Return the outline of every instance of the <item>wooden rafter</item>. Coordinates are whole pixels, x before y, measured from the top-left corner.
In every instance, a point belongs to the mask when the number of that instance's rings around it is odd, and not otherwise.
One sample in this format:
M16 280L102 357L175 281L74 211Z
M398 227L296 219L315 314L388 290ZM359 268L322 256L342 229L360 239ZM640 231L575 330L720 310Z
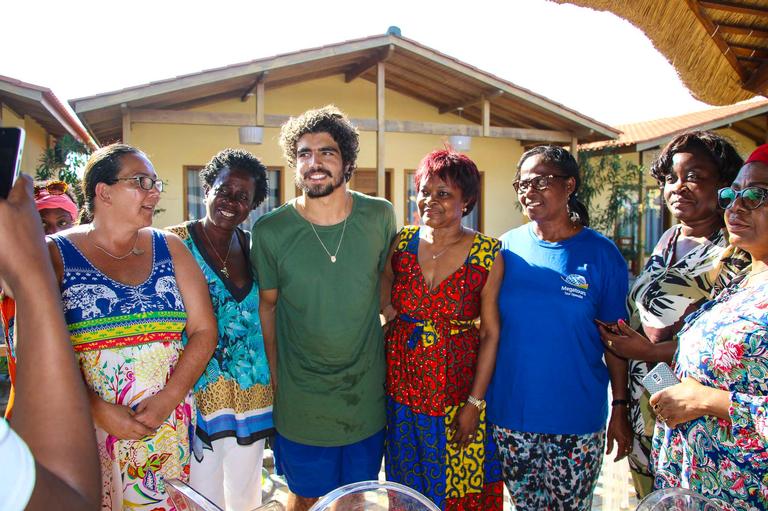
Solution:
M733 125L729 128L754 142L756 145L760 145L764 143L763 137L758 136L754 133L742 127L735 125Z
M752 52L768 52L768 46L755 45L746 43L728 42L729 46L735 49L743 50L747 52L751 51Z
M699 0L699 4L703 7L710 9L725 11L727 12L744 14L758 16L764 16L768 15L768 8L754 5L747 5L725 0Z
M394 53L395 49L394 45L390 44L383 50L377 50L373 56L354 66L345 73L345 83L349 83L360 76L373 67L380 63L386 62Z
M257 75L257 77L251 85L243 93L240 98L241 102L245 102L249 96L253 95L255 90L259 87L260 83L263 87L263 83L269 71L263 71Z
M444 114L459 110L463 110L470 106L473 106L483 102L484 98L489 100L502 95L504 91L496 90L491 92L456 103L439 108L439 113Z
M749 79L745 81L744 86L745 89L750 90L759 94L765 94L764 90L768 81L768 59L760 59L763 61L760 65L751 75Z
M719 32L721 26L715 25L703 10L703 3L696 0L685 0L692 12L702 24L705 28L713 41L734 70L744 82L748 77L747 73Z
M719 33L728 33L736 35L741 35L768 38L768 30L752 28L752 27L735 24L725 23L718 23Z

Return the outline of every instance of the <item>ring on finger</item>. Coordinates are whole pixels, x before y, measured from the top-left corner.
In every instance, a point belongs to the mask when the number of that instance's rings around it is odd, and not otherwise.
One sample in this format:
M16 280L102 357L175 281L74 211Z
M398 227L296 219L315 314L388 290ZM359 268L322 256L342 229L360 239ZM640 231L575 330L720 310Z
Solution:
M609 340L608 339L607 343L609 347L613 347L613 341Z

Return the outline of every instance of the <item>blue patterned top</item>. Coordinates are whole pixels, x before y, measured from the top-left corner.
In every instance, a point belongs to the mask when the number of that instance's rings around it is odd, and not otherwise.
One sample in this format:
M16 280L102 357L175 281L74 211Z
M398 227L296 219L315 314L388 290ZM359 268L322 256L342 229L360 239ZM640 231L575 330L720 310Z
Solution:
M719 501L726 510L768 509L768 282L764 281L748 288L732 285L689 317L680 333L675 372L681 378L689 376L707 386L728 391L731 395L729 421L706 415L672 428L657 422L654 438L654 463L656 467L655 487L685 487Z
M200 266L207 282L217 322L219 337L215 353L194 388L198 411L198 418L194 450L196 458L201 459L204 448L213 449L211 441L225 437L236 437L238 444L247 445L272 434L272 392L270 375L258 313L259 300L258 287L254 281L247 293L235 293L242 296L240 301L227 286L220 273L209 264L199 246L205 246L197 237L192 222L168 229L180 236ZM241 240L246 240L245 250L249 250L246 233L238 231Z

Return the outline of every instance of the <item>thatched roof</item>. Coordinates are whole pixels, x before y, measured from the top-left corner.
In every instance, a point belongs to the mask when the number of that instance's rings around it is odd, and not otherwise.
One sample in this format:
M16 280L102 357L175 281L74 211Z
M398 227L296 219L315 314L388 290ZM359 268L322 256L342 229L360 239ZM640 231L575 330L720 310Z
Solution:
M567 3L613 13L629 21L643 31L657 48L676 69L682 80L696 98L713 105L731 104L758 95L768 95L768 1L758 0L551 0L558 3Z

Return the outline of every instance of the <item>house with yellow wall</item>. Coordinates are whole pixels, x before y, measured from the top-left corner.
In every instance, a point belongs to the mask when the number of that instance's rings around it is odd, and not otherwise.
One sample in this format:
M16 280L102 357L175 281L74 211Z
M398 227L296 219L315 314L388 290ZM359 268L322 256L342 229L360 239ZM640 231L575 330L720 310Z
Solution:
M671 226L674 220L667 212L658 183L650 174L650 167L666 144L675 137L687 131L700 130L715 131L729 140L744 159L759 145L768 142L768 100L762 98L720 107L716 107L683 115L615 126L622 132L617 139L579 145L579 150L591 156L590 160L595 161L600 155L608 153L618 154L623 161L642 166L646 171L642 179L642 186L638 186L638 197L627 206L628 216L638 217L636 222L620 222L613 236L619 245L637 243L642 249L640 260L649 255L663 232ZM634 265L638 270L641 261L637 260Z
M0 75L0 127L17 127L25 129L25 141L22 154L21 171L33 176L43 154L46 149L53 147L57 139L67 134L93 149L97 148L96 144L82 124L56 96L50 89Z
M289 118L309 109L334 103L348 115L361 132L361 150L350 187L366 193L385 196L394 204L399 224L417 222L413 174L422 156L449 143L469 154L483 174L481 198L477 211L465 219L468 225L495 236L523 222L512 187L516 163L527 146L550 142L576 148L580 142L594 142L616 138L619 131L526 89L402 36L395 30L390 33L259 59L70 101L70 105L100 144L123 140L146 151L159 175L168 182L155 225L164 226L203 216L202 193L196 172L218 151L227 147L243 148L256 154L270 169L271 197L252 215L252 219L296 196L293 170L286 167L278 145L279 127Z

